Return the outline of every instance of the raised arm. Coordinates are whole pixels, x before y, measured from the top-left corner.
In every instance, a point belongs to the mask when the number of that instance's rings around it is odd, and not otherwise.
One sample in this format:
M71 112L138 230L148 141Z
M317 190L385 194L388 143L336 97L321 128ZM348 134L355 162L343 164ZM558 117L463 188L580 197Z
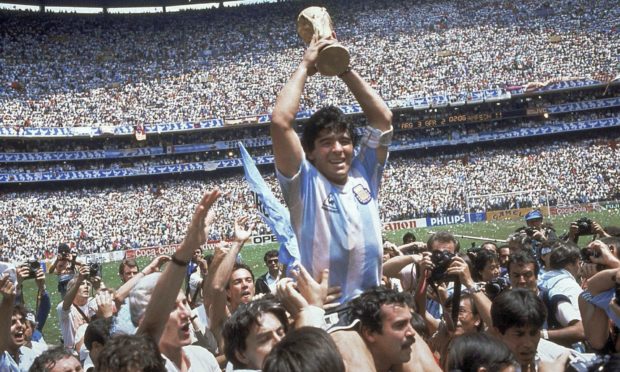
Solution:
M0 304L0 334L3 335L0 339L0 353L4 353L9 347L9 338L12 319L13 308L15 299L15 288L8 275L4 275L0 280L0 293L2 297Z
M89 273L89 267L86 265L81 265L77 274L77 278L75 282L72 287L68 289L63 299L62 310L67 311L70 309L73 302L81 285L88 275Z
M379 95L357 72L350 70L340 76L354 96L361 107L370 125L381 132L391 131L392 113L387 105ZM377 157L380 163L384 162L387 159L388 147L383 145L377 148Z
M173 309L184 279L187 265L191 259L195 249L206 242L206 230L213 219L213 213L208 213L219 196L219 190L215 190L205 193L200 202L196 208L184 239L180 246L173 255L172 263L167 266L157 282L141 323L138 329L138 333L151 335L157 344L170 313Z
M293 124L300 105L300 99L308 77L316 73L315 63L320 50L326 46L335 43L336 39L328 39L318 40L315 35L304 54L302 61L291 77L279 93L272 116L272 123L270 128L273 146L273 152L276 166L279 172L287 177L291 177L296 174L302 161L304 156L304 152L299 138L293 127Z
M239 217L235 222L235 233L233 245L229 251L228 250L220 261L219 256L216 264L215 257L212 264L212 268L208 274L205 296L208 294L210 298L210 307L208 308L209 326L221 346L223 346L221 335L222 326L228 316L227 305L226 286L232 273L237 256L244 244L249 238L254 224L250 224L248 228L243 229L249 219L246 217ZM212 280L209 276L214 275Z

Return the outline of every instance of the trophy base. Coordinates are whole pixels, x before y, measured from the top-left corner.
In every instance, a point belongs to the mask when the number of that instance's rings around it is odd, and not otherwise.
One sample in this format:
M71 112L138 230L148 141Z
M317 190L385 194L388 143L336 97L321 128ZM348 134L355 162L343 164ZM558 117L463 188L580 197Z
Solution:
M316 63L317 70L324 76L336 76L345 72L349 66L350 60L350 55L347 49L340 45L333 45L323 48L319 54Z

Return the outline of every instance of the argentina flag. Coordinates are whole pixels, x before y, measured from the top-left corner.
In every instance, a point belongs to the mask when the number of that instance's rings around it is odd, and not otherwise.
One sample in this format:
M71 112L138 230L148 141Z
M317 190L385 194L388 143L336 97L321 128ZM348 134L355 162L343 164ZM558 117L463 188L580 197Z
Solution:
M294 267L300 260L300 256L296 237L291 224L289 212L275 197L269 187L261 176L253 160L241 142L237 142L242 156L242 161L244 169L245 177L254 195L257 209L262 218L269 226L280 244L279 255L279 261L286 265L287 271Z

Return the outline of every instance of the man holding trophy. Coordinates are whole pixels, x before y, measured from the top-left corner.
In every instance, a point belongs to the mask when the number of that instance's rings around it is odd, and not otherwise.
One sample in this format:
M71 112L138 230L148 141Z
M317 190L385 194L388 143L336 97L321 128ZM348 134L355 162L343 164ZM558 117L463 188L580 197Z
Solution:
M271 132L277 176L290 212L291 222L298 242L302 265L318 280L325 269L329 269L329 285L342 287L341 306L326 315L326 321L347 365L347 370L366 370L375 364L361 337L355 330L348 303L367 289L380 285L382 270L382 250L381 225L378 209L378 195L381 178L393 132L391 124L392 114L383 99L350 67L348 51L338 42L329 16L324 8L312 7L304 10L298 17L298 32L308 45L301 62L279 94L272 116ZM332 106L321 108L304 124L301 140L294 128L294 122L307 79L318 72L326 76L336 76L345 83L361 107L369 124L361 138L358 149L354 152L357 141L353 125L339 108Z
M331 64L323 58L322 53L329 50L346 51L338 42L333 31L316 30L299 65L278 96L272 116L271 133L278 179L291 215L291 221L298 241L302 264L317 278L324 269L330 269L330 285L337 285L342 287L342 302L348 301L366 289L380 284L382 251L381 230L377 199L382 172L386 160L392 133L391 123L392 113L379 95L347 64L342 71L337 71L340 59ZM372 127L368 127L359 147L359 152L354 156L356 137L353 125L339 108L332 106L321 108L303 125L303 133L301 141L293 126L306 80L318 71L317 64L320 59L323 63L322 67L331 73L335 71L357 99ZM329 26L331 22L323 21L314 24ZM321 33L329 36L320 38Z

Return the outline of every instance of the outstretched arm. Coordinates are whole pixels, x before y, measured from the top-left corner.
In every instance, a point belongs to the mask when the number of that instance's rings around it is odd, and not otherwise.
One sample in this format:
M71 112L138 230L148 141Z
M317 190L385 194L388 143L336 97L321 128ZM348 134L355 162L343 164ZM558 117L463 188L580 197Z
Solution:
M206 229L213 220L213 213L208 213L219 196L219 190L215 190L205 193L195 211L183 241L173 256L172 264L167 265L163 273L157 282L141 323L138 329L139 333L151 335L157 344L170 313L173 309L185 275L187 263L191 260L194 250L206 242Z

